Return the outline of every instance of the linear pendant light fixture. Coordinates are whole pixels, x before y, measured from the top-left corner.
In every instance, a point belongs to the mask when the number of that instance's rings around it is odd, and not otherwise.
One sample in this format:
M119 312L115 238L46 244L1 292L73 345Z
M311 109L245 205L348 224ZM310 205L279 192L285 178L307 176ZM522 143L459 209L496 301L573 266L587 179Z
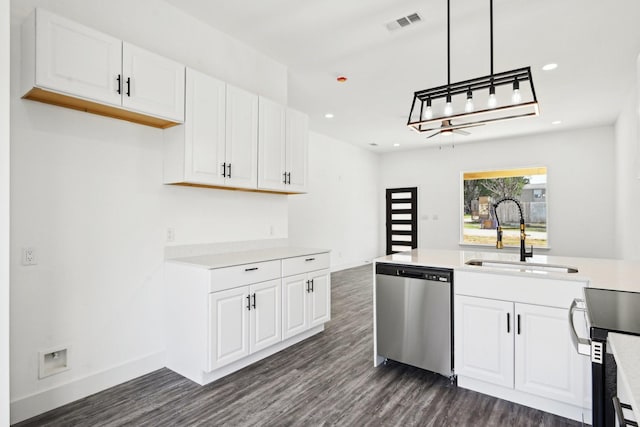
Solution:
M436 131L427 138L440 134L449 134L453 133L468 134L464 129L509 119L539 115L539 110L530 67L526 67L498 73L494 73L493 62L493 0L490 0L490 63L491 69L489 75L451 84L450 59L450 0L447 0L447 84L429 89L415 92L407 125L418 133Z

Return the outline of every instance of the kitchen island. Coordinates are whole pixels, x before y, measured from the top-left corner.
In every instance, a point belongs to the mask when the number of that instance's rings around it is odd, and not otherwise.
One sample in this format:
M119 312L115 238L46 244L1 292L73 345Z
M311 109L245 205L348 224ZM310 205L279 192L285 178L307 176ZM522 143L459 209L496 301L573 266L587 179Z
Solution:
M377 352L376 299L375 273L377 264L383 263L451 269L454 277L452 290L453 310L452 341L454 356L454 370L459 386L580 421L590 422L591 402L590 359L577 353L572 343L569 321L569 308L574 298L583 298L583 288L589 287L640 292L640 263L616 260L535 255L525 263L520 263L518 254L511 252L485 252L477 251L416 249L379 258L374 261L374 366L379 365L384 359ZM574 320L580 336L588 336L586 322L576 314Z

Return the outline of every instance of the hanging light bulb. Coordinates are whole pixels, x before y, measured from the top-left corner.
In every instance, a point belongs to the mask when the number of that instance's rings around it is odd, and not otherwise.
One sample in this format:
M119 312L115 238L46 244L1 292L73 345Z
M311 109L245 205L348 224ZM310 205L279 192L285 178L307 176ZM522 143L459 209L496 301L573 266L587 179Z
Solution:
M431 98L428 98L427 100L427 104L426 108L423 112L423 119L426 120L431 120L433 117L433 113L431 105Z
M522 97L519 88L519 82L517 78L518 77L516 77L513 84L512 101L513 104L518 104L522 101Z
M451 95L448 94L446 97L446 104L443 112L445 116L451 116L453 112L453 110L451 102Z
M488 104L488 108L492 109L496 107L497 105L497 99L495 95L495 88L492 84L490 87L490 94L489 96L487 106Z
M469 89L467 92L467 98L465 106L465 112L470 113L468 112L472 112L474 110L474 106L472 97L473 97L471 89L469 87Z

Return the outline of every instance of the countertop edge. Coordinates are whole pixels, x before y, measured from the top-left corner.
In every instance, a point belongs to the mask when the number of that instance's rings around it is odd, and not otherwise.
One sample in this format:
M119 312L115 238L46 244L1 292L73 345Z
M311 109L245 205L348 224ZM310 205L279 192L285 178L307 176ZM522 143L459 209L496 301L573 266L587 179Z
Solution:
M328 249L289 247L276 247L245 251L230 252L179 258L166 259L165 262L171 263L175 263L209 270L234 266L279 260L315 254L322 254L332 252Z

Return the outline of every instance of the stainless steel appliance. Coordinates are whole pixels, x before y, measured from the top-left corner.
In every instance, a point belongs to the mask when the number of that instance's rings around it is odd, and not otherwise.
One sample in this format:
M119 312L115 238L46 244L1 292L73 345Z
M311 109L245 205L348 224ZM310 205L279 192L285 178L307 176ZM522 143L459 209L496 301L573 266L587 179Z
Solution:
M614 425L614 416L613 397L615 397L615 362L612 356L607 354L607 338L609 332L640 335L640 293L593 288L584 288L585 300L574 300L569 311L569 317L574 345L580 354L589 354L591 358L592 388L592 427L608 427ZM586 311L586 319L589 330L590 338L582 338L577 335L573 322L573 315L576 310Z
M376 266L376 324L377 352L379 356L428 370L448 377L453 380L453 325L452 294L453 270L437 268L379 263Z

